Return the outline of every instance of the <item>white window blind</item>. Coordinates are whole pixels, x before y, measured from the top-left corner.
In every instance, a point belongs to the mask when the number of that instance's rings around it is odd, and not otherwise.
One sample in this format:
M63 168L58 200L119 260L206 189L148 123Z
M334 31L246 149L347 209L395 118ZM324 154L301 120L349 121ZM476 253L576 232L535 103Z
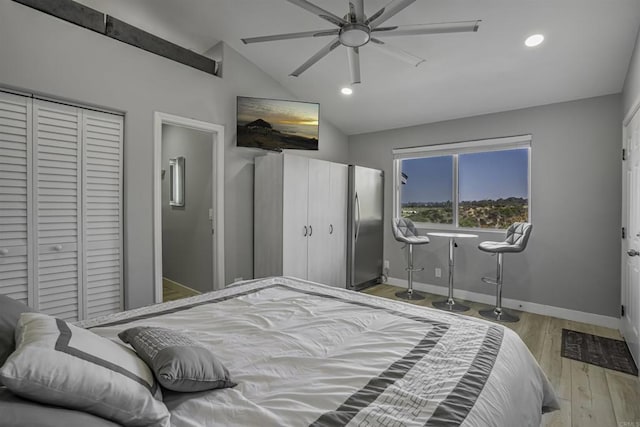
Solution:
M401 159L450 155L477 152L483 152L504 150L512 148L525 148L531 146L532 135L515 136L451 143L428 145L413 147L392 149L393 159Z

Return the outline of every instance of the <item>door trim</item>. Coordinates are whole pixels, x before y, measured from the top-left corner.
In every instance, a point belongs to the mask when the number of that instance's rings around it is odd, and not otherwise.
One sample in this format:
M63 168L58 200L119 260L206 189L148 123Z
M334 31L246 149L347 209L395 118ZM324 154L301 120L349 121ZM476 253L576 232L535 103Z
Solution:
M153 254L154 276L154 299L156 303L162 302L163 293L162 288L162 223L161 206L162 202L161 189L161 160L162 138L162 125L166 124L212 133L213 155L213 178L216 182L213 186L213 202L214 232L213 236L214 266L214 291L225 287L224 254L224 148L225 138L223 125L196 120L160 112L154 112L153 177Z

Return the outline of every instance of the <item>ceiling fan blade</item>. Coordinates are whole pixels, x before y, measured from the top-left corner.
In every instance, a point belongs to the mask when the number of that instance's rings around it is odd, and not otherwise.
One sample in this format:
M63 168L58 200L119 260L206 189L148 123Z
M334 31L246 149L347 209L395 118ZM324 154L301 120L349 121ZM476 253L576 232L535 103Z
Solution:
M407 7L416 0L392 0L392 1L373 15L367 20L367 24L373 29L377 27L381 24L389 19Z
M355 22L359 23L363 23L365 21L364 8L364 0L349 0L349 4L350 12L351 16L355 18Z
M351 79L351 84L357 84L361 83L360 67L359 48L348 48L347 50L349 66L350 73Z
M377 39L373 38L370 40L373 41L369 45L387 54L403 61L415 67L417 67L427 60L416 56L405 51L401 49L390 45Z
M371 31L378 37L418 35L450 33L467 32L477 32L481 21L479 19L474 21L469 21L442 23L415 25L379 27Z
M331 30L324 30L301 32L257 37L245 38L241 39L244 44L256 43L274 41L292 39L311 37L336 36L339 34L339 29Z
M348 23L348 22L334 14L321 8L321 7L315 5L306 0L286 0L289 2L303 8L308 11L316 15L321 18L326 20L340 27Z
M325 46L303 64L291 73L290 76L298 77L301 74L328 54L337 47L341 45L340 41L338 37L337 37Z

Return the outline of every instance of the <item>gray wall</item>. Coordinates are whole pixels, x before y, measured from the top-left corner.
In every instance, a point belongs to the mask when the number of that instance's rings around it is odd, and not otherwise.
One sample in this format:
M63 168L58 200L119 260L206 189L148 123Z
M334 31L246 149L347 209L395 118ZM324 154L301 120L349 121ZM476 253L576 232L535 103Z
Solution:
M631 59L623 90L623 114L626 114L635 103L640 101L640 30L637 36L635 47Z
M162 167L166 172L162 181L162 216L163 276L176 282L202 292L213 291L213 252L212 225L209 219L209 211L212 207L212 165L213 149L212 134L191 129L168 125L162 125ZM170 206L170 177L169 160L178 156L185 156L185 206Z
M153 302L152 176L153 112L158 111L225 125L225 270L227 284L237 277L252 278L253 242L253 159L260 151L235 148L235 104L237 95L294 99L293 95L247 60L225 45L224 50L224 78L218 78L70 24L11 1L0 1L0 85L26 89L54 96L126 112L125 125L124 170L125 266L126 304L128 308L142 306ZM347 158L347 137L321 117L320 130L320 151L309 154L323 159L343 161Z
M390 220L392 213L392 148L398 148L532 133L531 197L533 233L526 251L518 255L506 255L504 297L616 317L619 313L620 293L621 162L621 98L619 94L601 97L380 132L349 137L350 162L385 170L385 220L384 247L385 259L390 260L390 277L405 279L406 254L391 235ZM495 258L477 249L477 243L483 240L501 240L503 235L495 232L482 232L476 241L460 241L456 254L456 288L493 295L494 287L480 283L480 277L495 275ZM415 280L445 287L447 283L447 240L433 237L431 244L416 249L416 265L425 266L425 271L417 274ZM434 267L443 268L443 278L435 278Z

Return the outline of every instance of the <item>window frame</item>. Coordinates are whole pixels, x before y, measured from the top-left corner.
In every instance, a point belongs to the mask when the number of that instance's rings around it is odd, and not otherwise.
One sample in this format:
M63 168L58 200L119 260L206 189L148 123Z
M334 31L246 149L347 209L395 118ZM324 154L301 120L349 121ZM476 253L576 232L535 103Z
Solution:
M527 149L528 160L527 169L527 186L528 198L527 209L528 221L532 223L531 176L532 152L532 134L448 143L443 143L421 146L392 149L393 161L393 213L396 218L401 215L401 181L400 176L401 172L401 164L403 160L424 158L429 157L452 156L452 192L453 224L445 224L422 222L415 223L420 228L457 231L462 230L482 232L496 232L503 233L505 229L470 227L459 227L459 201L458 162L460 154L483 153L497 151L503 151L515 149Z

